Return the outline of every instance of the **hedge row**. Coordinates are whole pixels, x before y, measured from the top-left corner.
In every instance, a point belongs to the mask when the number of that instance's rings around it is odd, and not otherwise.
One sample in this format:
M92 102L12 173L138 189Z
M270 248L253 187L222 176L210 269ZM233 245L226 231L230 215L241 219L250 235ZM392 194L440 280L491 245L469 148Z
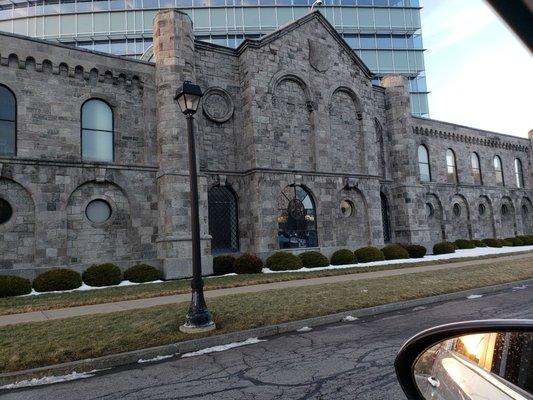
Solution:
M13 276L0 276L0 298L27 294L31 293L32 286L37 292L46 292L68 290L79 288L84 283L90 286L96 287L118 285L123 279L138 283L149 282L161 279L161 272L156 268L146 264L140 264L132 266L125 271L123 277L120 270L115 264L105 263L91 266L81 274L73 270L64 268L55 268L40 274L34 279L32 284L29 279Z
M491 247L500 248L504 246L518 246L533 245L533 235L529 235L527 236L521 236L506 238L505 239L489 238L481 240L473 240L459 239L452 243L450 242L443 242L435 244L433 248L433 254L441 254L454 253L456 249L472 249L478 247Z

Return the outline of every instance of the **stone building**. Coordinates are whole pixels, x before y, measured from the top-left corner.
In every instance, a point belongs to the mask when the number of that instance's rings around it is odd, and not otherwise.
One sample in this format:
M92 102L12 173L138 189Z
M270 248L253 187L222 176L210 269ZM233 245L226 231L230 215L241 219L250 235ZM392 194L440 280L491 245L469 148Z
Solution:
M173 9L159 12L154 19L154 63L68 47L0 32L0 273L30 276L43 269L60 266L82 270L92 263L113 262L124 268L140 261L160 267L168 279L190 275L190 238L186 122L174 99L175 90L185 79L198 83L205 93L196 119L199 155L202 246L205 272L210 274L212 254L250 251L264 257L281 248L296 252L315 247L328 255L339 248L399 242L430 244L443 240L511 236L533 232L532 135L529 140L413 116L409 113L409 95L404 77L386 76L379 87L372 85L370 71L319 12L312 12L258 40L248 40L236 49L195 41L189 16Z

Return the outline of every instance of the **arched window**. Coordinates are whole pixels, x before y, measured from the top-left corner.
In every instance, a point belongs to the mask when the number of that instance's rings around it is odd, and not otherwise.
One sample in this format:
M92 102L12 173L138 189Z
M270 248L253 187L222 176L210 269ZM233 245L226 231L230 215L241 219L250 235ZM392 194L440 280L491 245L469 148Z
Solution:
M516 158L514 163L515 171L516 184L517 188L523 188L524 186L524 182L522 166L520 159Z
M113 132L114 128L113 123L113 112L110 106L102 100L98 99L90 99L83 104L81 111L81 123L82 131L81 135L82 153L82 159L90 161L103 161L108 162L113 161Z
M455 154L452 149L447 149L446 153L447 173L447 179L449 183L458 183L457 169L456 164L456 159Z
M499 185L505 185L501 159L498 155L494 156L493 162L495 174L496 183Z
M280 248L293 248L318 247L316 215L316 211L314 202L309 192L301 186L297 185L286 186L278 197L278 242Z
M418 146L418 157L419 173L420 181L425 182L431 182L431 176L429 160L429 156L427 148L423 145Z
M382 193L380 193L381 205L382 223L383 235L384 243L389 243L391 239L390 224L388 209L388 206L386 196Z
M209 232L212 237L211 243L212 253L235 252L239 251L238 211L237 204L237 199L233 191L229 188L225 186L215 186L210 189L208 193L208 208Z
M7 156L16 156L16 119L17 115L16 110L16 99L14 94L10 89L5 86L0 84L0 155Z
M474 184L478 185L482 185L483 184L479 157L477 153L473 152L471 155L471 165Z
M380 173L380 177L385 177L385 172L386 168L385 163L386 163L385 156L385 147L382 127L379 121L375 118L374 122L376 133L378 149L378 166Z

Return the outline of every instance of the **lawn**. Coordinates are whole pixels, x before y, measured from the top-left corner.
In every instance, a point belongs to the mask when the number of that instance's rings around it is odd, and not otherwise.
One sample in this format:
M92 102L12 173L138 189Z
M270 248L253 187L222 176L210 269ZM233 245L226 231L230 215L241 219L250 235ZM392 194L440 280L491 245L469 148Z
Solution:
M46 294L35 296L12 297L0 299L0 315L46 310L127 300L131 300L186 293L190 292L190 280L177 280L159 283L101 289L92 291L83 291L66 293ZM399 269L399 268L451 263L475 259L489 259L499 256L491 256L468 258L459 258L447 260L433 260L414 264L410 263L368 267L364 266L344 269L270 274L262 274L214 277L205 280L205 290L209 290L235 287L311 278L342 275L374 271Z
M497 261L482 267L469 267L339 283L225 296L209 300L209 305L217 324L217 330L203 335L219 334L253 328L278 323L404 300L532 278L533 274L533 261L529 258L502 263ZM159 306L144 309L9 326L0 328L0 370L5 372L88 358L187 340L201 335L186 335L179 332L178 327L184 319L189 304Z

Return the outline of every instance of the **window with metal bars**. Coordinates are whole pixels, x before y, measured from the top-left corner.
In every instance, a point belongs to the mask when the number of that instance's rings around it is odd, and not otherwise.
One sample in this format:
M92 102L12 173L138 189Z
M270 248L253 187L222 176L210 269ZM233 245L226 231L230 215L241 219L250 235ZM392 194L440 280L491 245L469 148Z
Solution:
M208 208L209 232L212 237L211 243L212 253L216 253L239 252L238 212L236 196L232 190L225 186L213 186L208 193Z

